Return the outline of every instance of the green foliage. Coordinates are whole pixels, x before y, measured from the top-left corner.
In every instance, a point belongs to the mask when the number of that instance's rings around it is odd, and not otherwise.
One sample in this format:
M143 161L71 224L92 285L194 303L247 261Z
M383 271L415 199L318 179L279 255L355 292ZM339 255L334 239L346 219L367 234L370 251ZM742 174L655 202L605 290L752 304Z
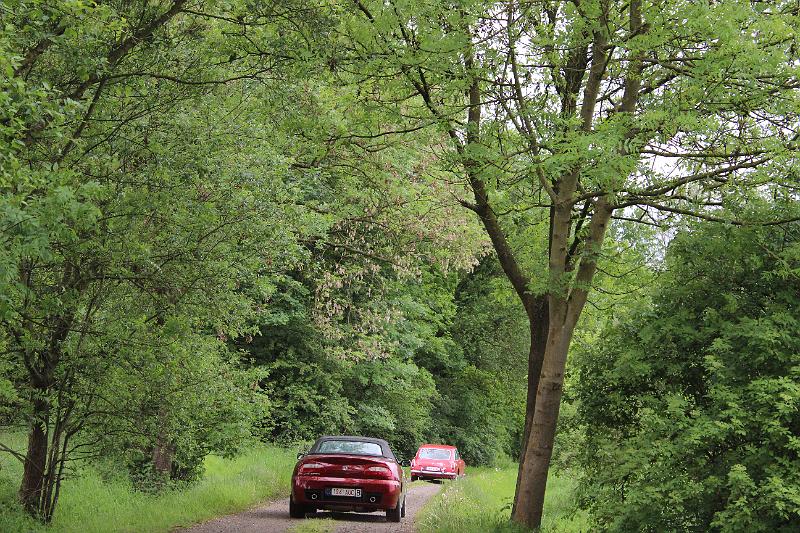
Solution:
M360 434L389 436L396 452L402 457L411 458L416 452L417 447L431 435L431 427L435 426L432 409L432 399L436 394L435 385L430 373L412 363L389 359L385 361L375 361L354 366L345 384L356 410L354 428Z
M471 387L499 390L494 369L465 365L462 347L450 331L458 311L453 296L460 269L471 266L484 245L479 228L451 197L460 187L443 186L436 156L424 153L439 137L427 132L375 151L343 133L380 131L395 113L362 105L359 88L331 82L321 61L310 52L334 25L331 12L305 3L211 3L189 13L169 2L92 4L65 2L11 2L0 38L3 79L0 288L0 349L12 356L0 366L0 396L7 421L65 428L49 445L67 451L60 460L102 455L110 473L126 469L141 488L162 484L152 465L159 452L168 455L173 479L198 479L207 453L233 454L246 439L256 418L260 437L305 441L325 432L358 432L387 437L406 456L425 440L466 440L471 425L487 426L491 444L472 443L474 460L487 461L509 447L500 421L502 393L485 406ZM468 397L464 406L438 389ZM290 32L281 25L287 16L295 17ZM44 399L44 407L31 404L31 395ZM240 349L252 360L241 364Z
M225 457L232 457L251 441L252 429L256 421L265 417L269 408L267 397L255 386L264 374L256 370L243 371L234 357L214 339L183 333L167 352L140 349L99 377L98 389L103 392L98 398L103 413L92 417L88 423L86 439L95 440L91 453L99 453L112 472L120 467L127 470L137 488L148 490L161 488L166 481L196 481L202 477L205 457L212 453ZM171 464L169 472L154 472L153 454L159 447L170 456Z
M245 19L266 21L253 31L276 52L297 47L296 31L277 41L270 21L281 15L264 4L245 12L243 3L208 4L209 14L184 12L184 2L108 3L15 1L1 5L4 26L0 30L3 101L0 161L0 319L2 421L40 428L49 441L39 444L48 463L32 469L46 473L44 499L34 494L27 508L46 522L51 518L65 461L102 454L149 486L149 473L185 480L198 479L207 453L232 454L246 442L254 418L265 418L265 401L257 389L261 373L242 369L236 354L227 350L225 340L253 333L252 316L274 284L273 273L293 268L303 256L300 241L326 227L326 220L296 204L296 176L289 172L291 153L283 154L292 118L283 115L286 99L293 98L295 86L276 81L291 71L257 64L264 57L236 36ZM284 133L273 138L262 131L273 118ZM244 93L228 82L249 79L252 83ZM268 96L269 105L245 107L246 102Z
M792 2L647 3L557 2L543 6L512 2L377 1L118 2L10 0L0 5L0 421L43 429L51 489L67 460L103 455L108 477L125 471L139 488L165 488L166 479L202 482L208 454L234 455L254 433L263 440L308 441L324 433L360 433L387 438L404 457L426 440L456 444L470 464L490 464L520 451L530 327L473 214L497 216L493 241L506 241L522 274L516 291L569 299L578 316L589 288L600 287L599 308L651 278L646 268L620 281L653 256L648 233L607 221L612 243L591 242L589 228L604 207L656 225L666 220L654 212L749 219L740 209L768 193L779 199L796 178L797 12ZM726 228L678 238L655 305L632 308L604 332L600 312L586 315L574 342L583 353L580 374L566 372L567 400L556 460L569 466L586 438L589 478L598 482L589 497L604 527L636 528L650 512L654 527L738 529L779 526L796 514L796 350L797 241L791 228L781 240L765 232ZM553 201L570 209L558 231L547 231ZM473 89L487 105L476 123L464 98ZM570 252L553 271L547 259L553 248ZM591 259L600 251L606 256L596 277ZM730 268L714 270L721 257L731 258Z
M439 410L445 417L442 434L459 445L462 453L470 464L490 465L503 456L519 457L524 421L525 399L527 387L527 357L530 339L528 322L523 310L504 277L494 256L488 255L483 258L477 268L461 279L455 294L457 312L452 328L453 337L463 351L463 358L456 359L459 365L449 372L443 372L441 381L442 399Z
M473 465L491 465L510 453L519 454L520 431L524 420L524 388L519 383L511 384L503 380L504 376L481 370L470 365L462 368L459 372L442 379L441 391L443 398L438 404L437 417L440 421L438 430L448 443L457 444L464 460ZM524 351L519 357L523 359Z
M457 278L432 270L423 271L415 284L385 278L371 279L369 283L384 285L385 305L394 310L393 320L383 326L382 343L390 352L378 358L343 358L341 353L353 353L339 336L335 347L314 319L314 280L288 278L279 284L258 336L240 346L249 352L253 364L269 375L263 382L271 403L270 417L261 423L261 435L284 442L307 441L327 433L351 432L388 438L399 455L409 458L423 442L446 442L459 446L469 464L490 464L507 453L518 453L525 388L526 327L513 300L501 300L503 283L487 290L499 276L485 260L478 271ZM484 298L499 302L495 305L486 305ZM327 321L325 329L339 323Z
M398 311L397 320L386 325L384 343L393 350L381 358L343 358L340 351L331 349L332 342L313 320L312 291L295 282L283 284L283 296L274 302L284 307L284 311L268 318L257 336L245 346L257 368L263 368L269 377L263 382L273 407L269 420L263 421L263 434L285 442L312 440L324 433L355 433L382 437L390 441L400 455L410 456L430 434L432 401L437 395L436 386L430 373L413 362L411 357L420 358L419 352L435 350L436 342L428 342L439 331L425 320L434 314L425 304L412 298L412 291L402 290L396 294L396 302L389 294L388 301Z
M797 276L800 229L796 223L780 228L709 225L695 225L679 234L670 246L666 270L657 281L652 305L634 308L608 326L601 342L580 358L576 391L580 417L586 432L586 445L581 462L586 472L582 493L599 525L613 531L792 531L800 518L800 466L797 453L800 395L800 343L800 284Z

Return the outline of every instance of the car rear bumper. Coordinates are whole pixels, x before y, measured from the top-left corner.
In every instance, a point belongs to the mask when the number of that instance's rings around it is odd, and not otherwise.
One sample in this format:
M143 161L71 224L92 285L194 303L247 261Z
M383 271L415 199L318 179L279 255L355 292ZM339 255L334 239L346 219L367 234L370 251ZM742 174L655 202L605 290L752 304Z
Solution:
M366 512L396 508L401 496L401 485L399 481L390 480L346 478L323 477L296 477L292 489L292 495L295 502L321 509ZM357 488L362 490L361 498L351 497L343 497L326 495L325 489L334 487L343 488Z
M417 477L424 479L456 479L457 474L452 472L441 472L421 470L415 470L411 469L411 475Z

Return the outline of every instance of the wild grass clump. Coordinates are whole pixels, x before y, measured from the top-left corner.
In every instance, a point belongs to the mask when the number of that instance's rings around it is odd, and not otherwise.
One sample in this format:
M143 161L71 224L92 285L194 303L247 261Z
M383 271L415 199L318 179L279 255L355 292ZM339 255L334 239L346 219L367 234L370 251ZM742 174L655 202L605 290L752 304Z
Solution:
M294 526L288 530L292 533L330 533L336 530L338 524L333 519L327 518L322 519L307 519Z
M420 533L483 533L487 532L520 533L526 530L510 522L510 514L516 482L517 465L505 465L501 468L471 468L466 478L447 484L440 493L425 506L418 516L417 528ZM588 519L585 513L575 511L573 506L575 483L569 476L552 473L549 480L542 527L541 531L549 533L583 533L589 531Z

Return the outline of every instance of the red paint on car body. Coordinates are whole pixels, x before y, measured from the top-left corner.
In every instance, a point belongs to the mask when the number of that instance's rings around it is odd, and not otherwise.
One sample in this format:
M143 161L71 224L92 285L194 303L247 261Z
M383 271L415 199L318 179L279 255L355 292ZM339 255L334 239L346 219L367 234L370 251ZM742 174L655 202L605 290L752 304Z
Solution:
M292 477L292 486L290 502L290 512L295 518L320 509L340 511L371 512L385 510L390 521L399 521L404 511L405 497L405 474L385 441L360 437L324 437L316 442L308 454L302 455L296 464ZM359 442L364 442L365 448L359 453L343 453ZM368 449L365 447L375 443L380 446ZM339 450L335 453L325 453L331 449Z
M466 466L456 447L448 445L434 444L425 444L420 446L415 457L411 463L411 476L413 482L416 478L423 479L454 479L465 474Z

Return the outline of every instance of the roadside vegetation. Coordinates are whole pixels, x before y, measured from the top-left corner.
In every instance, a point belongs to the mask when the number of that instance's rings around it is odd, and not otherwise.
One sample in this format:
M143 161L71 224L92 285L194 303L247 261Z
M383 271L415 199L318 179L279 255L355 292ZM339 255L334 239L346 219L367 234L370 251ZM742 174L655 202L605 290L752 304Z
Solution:
M614 531L636 531L646 522L653 531L679 530L771 532L793 532L800 523L800 457L797 450L800 425L800 224L779 228L692 225L675 237L668 250L665 269L653 285L651 296L607 323L597 333L607 341L603 347L590 341L575 359L576 373L570 395L576 409L566 425L574 431L569 437L577 454L572 462L581 478L581 492L597 526Z
M235 458L227 459L212 455L204 458L204 475L197 482L165 489L156 494L136 490L124 474L105 471L82 464L64 480L59 511L49 526L44 526L26 515L17 500L18 481L21 469L18 461L7 456L0 456L0 524L4 533L48 532L53 533L68 532L105 533L110 531L127 532L165 532L179 526L185 526L218 516L244 510L263 500L285 497L288 493L291 473L296 459L294 451L273 446L254 445ZM23 445L23 434L2 434L5 441Z
M500 467L485 467L470 469L468 476L453 482L447 482L443 490L428 502L417 517L417 528L420 533L466 533L497 532L520 533L528 530L509 522L516 482L517 464L508 463ZM549 479L547 498L545 502L545 520L542 526L542 533L585 533L591 530L587 512L577 509L576 493L577 483L571 472L558 472Z

